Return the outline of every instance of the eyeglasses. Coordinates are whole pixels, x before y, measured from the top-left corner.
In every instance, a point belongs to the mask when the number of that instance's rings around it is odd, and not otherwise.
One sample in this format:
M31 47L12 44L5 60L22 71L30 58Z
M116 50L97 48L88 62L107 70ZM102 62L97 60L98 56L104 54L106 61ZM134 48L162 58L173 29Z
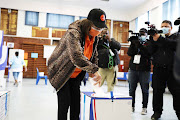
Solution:
M103 28L99 28L94 25L93 24L92 28L98 31L101 31L105 29Z

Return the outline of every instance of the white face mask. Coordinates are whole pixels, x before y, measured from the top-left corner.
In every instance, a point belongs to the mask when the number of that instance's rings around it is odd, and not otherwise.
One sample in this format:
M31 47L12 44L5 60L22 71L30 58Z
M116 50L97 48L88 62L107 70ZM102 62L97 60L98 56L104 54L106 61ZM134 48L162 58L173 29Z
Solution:
M171 28L163 27L161 30L164 32L161 34L168 34L170 29Z
M141 42L145 42L147 38L146 36L141 36L140 39Z

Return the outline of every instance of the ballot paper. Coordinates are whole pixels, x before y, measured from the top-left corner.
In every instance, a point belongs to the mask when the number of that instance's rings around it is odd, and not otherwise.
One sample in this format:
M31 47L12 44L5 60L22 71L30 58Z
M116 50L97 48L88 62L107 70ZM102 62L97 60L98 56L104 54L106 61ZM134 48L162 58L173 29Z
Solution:
M89 77L89 80L91 84L96 95L103 96L105 94L101 87L99 87L99 84L96 84L95 86L96 81L94 81L92 77Z
M93 85L97 82L95 81L94 81L92 77L89 77L89 80L93 88L93 91L96 92L90 95L93 97L100 97L107 98L111 98L111 93L110 92L106 92L106 94L103 90L102 87L99 87L99 84ZM127 96L127 95L122 94L118 93L113 93L113 97L115 98Z

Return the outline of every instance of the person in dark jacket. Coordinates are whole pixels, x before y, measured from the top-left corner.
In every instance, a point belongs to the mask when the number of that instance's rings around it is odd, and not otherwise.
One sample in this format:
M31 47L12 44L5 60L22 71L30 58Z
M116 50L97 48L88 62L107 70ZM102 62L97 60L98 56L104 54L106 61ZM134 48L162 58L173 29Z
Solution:
M176 39L178 43L177 42L177 47L175 48L177 48L175 57L174 62L174 74L175 78L179 83L180 85L180 16L174 23L175 25L179 25L179 29L177 33L176 32L177 36Z
M180 85L180 33L178 33L178 40L177 38L178 42L176 54L174 61L175 62L174 65L174 75L176 79L179 83Z
M153 93L153 109L154 113L151 117L152 120L158 120L161 116L163 109L163 94L165 91L166 86L168 86L169 90L171 93L173 97L173 106L177 116L179 120L180 120L180 86L175 79L173 73L174 58L175 54L177 41L174 39L178 36L175 34L171 34L172 27L172 23L170 21L166 20L164 20L161 25L161 26L163 33L162 35L158 34L153 35L150 39L149 51L150 51L153 57L153 61L152 61L154 66L153 69L152 83Z
M115 67L120 63L119 56L117 52L118 51L121 49L121 44L113 38L110 39L108 29L104 29L101 33L99 37L99 41L97 49L98 51L98 62L99 72L102 78L101 87L106 79L107 82L108 90L107 90L108 92L113 91L115 83L116 83L116 74Z
M140 83L142 91L142 96L143 100L142 105L143 103L141 115L142 114L143 115L147 114L147 109L149 93L149 89L150 71L151 66L150 59L151 55L150 54L148 51L147 46L147 31L145 28L141 28L139 32L140 32L140 37L136 36L133 36L129 38L129 41L131 41L131 43L127 53L131 58L129 64L128 78L129 86L129 95L132 96L132 112L136 111L135 110L135 94L138 82Z

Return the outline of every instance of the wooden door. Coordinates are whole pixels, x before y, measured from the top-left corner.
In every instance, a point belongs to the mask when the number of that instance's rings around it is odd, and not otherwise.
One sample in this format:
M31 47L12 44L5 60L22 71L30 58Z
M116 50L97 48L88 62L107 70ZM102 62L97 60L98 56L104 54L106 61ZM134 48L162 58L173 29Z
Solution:
M38 68L40 72L44 72L45 75L47 75L47 71L46 60L47 59L43 58L43 53L44 49L43 45L26 44L25 43L24 45L23 43L22 48L25 52L26 53L28 53L28 64L27 68L28 66L28 71L26 72L24 72L24 76L22 77L29 78L36 78L37 74L37 72L36 68ZM38 53L38 58L31 58L31 53Z
M113 22L113 37L118 41L121 43L128 43L128 41L127 41L129 33L128 34L129 28L129 22L114 21Z

